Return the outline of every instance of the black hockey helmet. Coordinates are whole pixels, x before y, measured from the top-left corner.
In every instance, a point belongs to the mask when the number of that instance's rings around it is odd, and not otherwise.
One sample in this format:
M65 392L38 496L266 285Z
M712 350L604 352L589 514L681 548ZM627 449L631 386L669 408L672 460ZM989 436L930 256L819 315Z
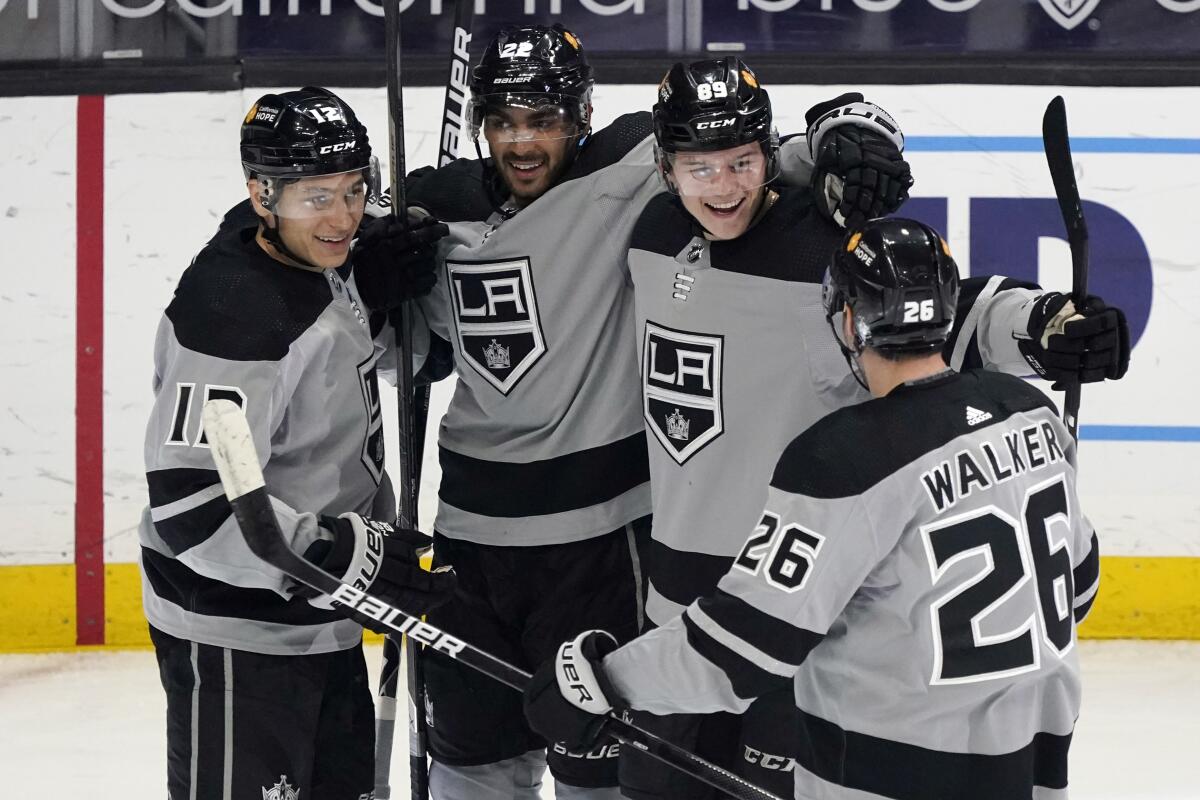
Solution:
M833 317L849 305L854 315L854 353L865 347L893 353L918 353L940 349L948 338L955 315L959 285L958 270L946 243L934 229L918 221L895 217L870 220L858 230L851 231L832 257L823 288L823 301L827 318L833 327ZM835 335L841 343L838 328L834 326Z
M371 149L366 129L359 121L351 108L335 94L323 88L306 87L299 90L262 96L249 110L241 128L241 159L247 178L258 176L283 177L301 177L342 173L371 167Z
M679 194L706 195L716 190L718 185L731 186L720 177L727 172L738 189L749 190L763 186L775 178L778 172L778 137L774 130L770 98L751 69L738 58L731 56L720 60L707 60L673 65L660 84L652 115L656 146L655 155L668 188ZM757 143L761 148L762 158L740 156L735 163L727 163L702 154L734 148ZM677 169L677 161L686 164L686 170Z
M490 41L471 73L470 90L470 117L473 137L478 137L488 111L494 108L508 106L535 108L550 106L561 107L576 127L576 133L586 133L590 122L590 103L594 76L578 37L558 23L551 26L529 25L505 27Z
M278 214L279 184L315 176L334 175L363 170L368 192L375 196L379 194L380 177L378 163L372 153L367 131L348 104L329 90L312 86L279 94L267 94L258 99L245 116L240 133L241 160L247 180L258 179L261 187L260 198L264 207Z
M653 125L657 146L664 152L722 150L753 142L770 143L773 136L773 122L770 98L751 69L736 56L723 59L674 64L660 83L657 101L653 108Z

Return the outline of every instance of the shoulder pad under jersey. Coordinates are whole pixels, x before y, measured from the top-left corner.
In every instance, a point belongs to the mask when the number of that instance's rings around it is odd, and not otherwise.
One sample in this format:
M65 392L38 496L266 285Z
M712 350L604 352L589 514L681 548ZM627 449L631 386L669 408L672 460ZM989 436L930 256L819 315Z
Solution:
M166 312L173 325L175 337L182 346L199 353L236 361L261 360L273 361L283 359L294 341L309 328L330 302L331 294L326 278L321 274L287 266L272 259L255 244L249 229L222 228L196 257L182 276Z
M649 112L640 111L620 116L602 129L591 134L570 168L565 175L564 180L580 178L618 162L627 155L640 143L653 134L652 119Z

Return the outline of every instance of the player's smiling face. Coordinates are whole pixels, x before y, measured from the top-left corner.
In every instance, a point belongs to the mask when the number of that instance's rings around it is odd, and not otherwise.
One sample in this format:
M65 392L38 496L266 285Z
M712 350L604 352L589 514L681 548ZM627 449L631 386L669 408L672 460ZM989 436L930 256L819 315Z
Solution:
M767 161L759 144L752 143L720 151L671 154L671 176L686 209L704 228L714 240L733 240L745 233L757 214L765 195L762 187L767 181Z
M275 223L284 244L291 253L321 269L332 269L342 266L348 259L351 242L362 220L367 192L363 172L356 171L335 175L306 178L283 186L275 208ZM275 254L276 250L268 245L268 252ZM289 264L292 259L281 253Z
M531 108L505 106L492 109L486 114L483 130L497 170L519 206L527 205L553 187L568 163L568 153L575 148L579 133L578 128L561 106L546 106Z

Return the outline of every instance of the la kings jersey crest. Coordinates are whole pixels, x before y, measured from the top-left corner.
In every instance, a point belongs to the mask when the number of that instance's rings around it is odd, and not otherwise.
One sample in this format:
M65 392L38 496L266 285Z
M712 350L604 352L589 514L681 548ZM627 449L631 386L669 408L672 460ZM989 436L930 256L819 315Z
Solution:
M453 312L461 353L470 366L502 394L507 395L547 351L540 321L528 257L494 262L446 262Z
M677 463L682 464L723 433L722 385L723 336L678 331L647 321L644 335L642 361L644 417L655 437Z

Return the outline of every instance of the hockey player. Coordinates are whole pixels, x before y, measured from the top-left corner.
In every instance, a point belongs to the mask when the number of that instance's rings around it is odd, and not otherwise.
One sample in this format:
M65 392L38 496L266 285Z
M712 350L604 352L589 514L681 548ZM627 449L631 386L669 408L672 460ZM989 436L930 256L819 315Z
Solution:
M472 74L470 120L481 155L412 178L408 197L451 225L441 249L444 266L438 287L420 304L433 335L433 352L450 350L460 378L438 436L442 474L435 537L435 563L453 563L460 580L457 601L433 612L429 621L518 665L538 665L562 639L594 626L608 628L625 641L641 627L643 571L638 552L649 525L650 500L645 432L640 412L632 299L625 262L631 228L648 200L660 191L653 160L649 113L626 115L600 131L591 131L592 72L576 36L561 27L526 26L504 30L488 44ZM436 800L536 797L547 760L546 743L526 726L517 694L439 654L426 651L431 791ZM618 748L606 745L585 757L552 745L548 759L558 798L616 796ZM883 213L906 185L907 166L893 147L893 162L874 152L869 176L860 161L847 160L840 198L867 205L859 213Z
M742 711L756 698L790 681L801 732L794 749L794 797L827 800L876 797L978 800L1066 797L1067 752L1080 698L1075 628L1094 600L1099 577L1097 538L1080 510L1075 487L1075 445L1046 396L1016 377L983 370L951 371L942 356L956 311L958 272L945 244L933 230L910 219L872 220L839 248L826 278L824 308L835 337L875 399L831 413L792 441L777 463L761 516L720 585L666 624L622 647L602 631L580 634L537 671L526 694L526 710L535 731L582 750L593 746L606 712L623 706L655 713ZM710 510L727 501L721 492L711 495Z
M742 546L741 534L757 521L782 443L834 409L867 398L827 334L819 287L830 257L844 233L819 212L808 189L772 186L779 156L770 99L747 64L731 58L674 64L661 83L653 113L658 162L667 189L648 204L633 233L628 262L635 289L644 414L649 434L654 523L649 559L646 615L651 624L664 625L695 600L712 592ZM1021 374L1031 371L1012 333L1019 330L1036 361L1074 367L1088 378L1119 377L1129 356L1122 315L1093 300L1087 316L1071 320L1049 356L1041 343L1049 318L1037 310L1064 297L998 277L965 280L955 326L945 338L943 356L954 369L979 366ZM639 716L642 726L719 763L736 763L739 774L780 794L790 792L795 746L795 707L787 690L757 700L740 720L723 715ZM810 111L809 141L818 154L828 138L860 138L864 128L902 148L903 134L887 114L854 94ZM634 750L621 753L621 785L626 796L637 799L703 797L709 790Z
M203 402L222 397L242 405L252 429L280 526L293 548L315 563L412 613L420 613L453 596L453 575L422 572L415 552L427 539L414 531L393 531L394 501L385 473L374 345L364 303L348 258L368 192L379 177L365 129L344 101L324 89L310 88L265 96L252 106L241 129L241 156L257 222L250 226L224 225L187 268L160 323L155 344L154 407L146 433L145 454L150 503L139 525L144 604L167 698L168 792L176 800L268 796L358 800L372 793L374 718L358 623L254 556L244 542L225 496L200 421ZM427 225L393 248L400 259L393 275L376 283L402 294L406 275L419 282L434 254L428 239L439 232Z

